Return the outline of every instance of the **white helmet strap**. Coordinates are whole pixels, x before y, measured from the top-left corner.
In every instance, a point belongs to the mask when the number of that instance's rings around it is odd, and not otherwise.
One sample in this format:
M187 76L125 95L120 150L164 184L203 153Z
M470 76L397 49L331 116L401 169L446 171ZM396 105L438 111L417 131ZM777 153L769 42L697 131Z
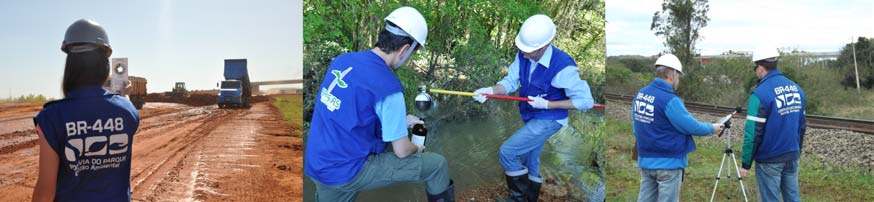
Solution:
M415 49L418 44L414 38L412 41L413 41L410 47L407 51L404 52L401 58L396 64L392 66L392 69L398 69L409 57ZM390 25L391 24L386 24L386 28L385 26L386 31L399 36L409 37L412 39L412 37L406 32L398 27Z

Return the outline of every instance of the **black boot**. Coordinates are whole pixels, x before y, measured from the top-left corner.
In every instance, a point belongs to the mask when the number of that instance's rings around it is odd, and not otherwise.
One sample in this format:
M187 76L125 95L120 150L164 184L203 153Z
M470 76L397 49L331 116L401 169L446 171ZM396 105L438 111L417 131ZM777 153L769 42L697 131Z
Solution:
M509 189L509 195L510 193L509 200L511 201L518 202L522 202L526 201L526 195L529 189L529 181L527 175L513 176L505 175L507 185Z
M455 202L454 187L454 181L450 180L448 188L443 192L435 195L427 194L427 198L429 202Z
M529 183L529 188L527 194L527 198L529 202L537 202L540 193L541 187L541 183L536 182L532 181L529 180L530 184Z

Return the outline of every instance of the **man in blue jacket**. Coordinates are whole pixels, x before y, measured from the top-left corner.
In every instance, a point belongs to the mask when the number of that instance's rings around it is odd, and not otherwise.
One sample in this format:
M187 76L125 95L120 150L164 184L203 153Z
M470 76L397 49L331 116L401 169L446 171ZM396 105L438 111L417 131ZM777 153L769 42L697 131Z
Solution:
M656 72L656 78L647 86L641 89L633 100L631 116L633 120L632 124L637 144L638 158L638 166L641 170L641 178L638 202L646 201L673 202L679 201L679 193L684 170L688 165L687 154L696 150L692 136L707 136L719 131L724 126L720 124L713 124L697 121L686 109L682 101L673 91L678 87L682 70L682 66L678 58L671 54L666 54L657 59L655 64Z
M798 189L798 159L800 158L803 139L806 127L805 116L805 95L801 87L784 76L777 68L779 53L776 48L768 46L761 46L753 54L754 70L759 80L757 86L749 98L747 119L745 124L741 177L747 176L754 160L756 164L756 176L760 198L762 202L779 201L782 194L783 201L800 201L800 195Z
M401 183L425 183L428 201L454 201L454 194L446 159L441 155L423 151L425 146L411 143L407 129L414 124L424 122L413 116L406 115L402 84L392 71L404 64L425 42L427 35L427 25L423 16L415 8L403 7L395 10L385 18L386 26L379 34L376 47L371 50L343 54L335 58L328 69L317 96L312 122L306 143L304 169L305 174L313 180L316 186L316 201L334 202L339 201L353 201L360 191ZM388 142L394 151L385 152Z
M481 94L509 94L519 89L519 96L526 96L533 101L527 102L520 102L518 106L524 125L500 146L500 162L504 169L511 201L538 201L542 180L539 171L539 158L545 142L568 123L568 109L590 110L595 104L586 81L580 79L579 71L575 62L571 56L551 44L557 28L547 15L533 15L525 21L516 37L516 45L519 50L509 67L508 74L494 86L482 88L475 91L474 99L483 104L488 99Z

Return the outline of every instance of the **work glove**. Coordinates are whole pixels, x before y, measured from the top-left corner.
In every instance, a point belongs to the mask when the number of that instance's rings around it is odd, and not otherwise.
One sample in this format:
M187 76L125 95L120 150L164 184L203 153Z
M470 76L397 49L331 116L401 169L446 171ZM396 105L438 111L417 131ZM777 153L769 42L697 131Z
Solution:
M543 97L538 97L528 96L528 99L532 100L528 102L533 108L540 109L548 109L548 105L549 101L542 98Z
M406 118L406 123L408 128L412 128L415 124L424 124L424 121L422 120L418 117L411 115L407 115Z
M481 88L475 91L474 92L475 96L474 94L473 99L477 101L477 102L484 103L488 98L482 94L494 94L492 87L484 87L486 88Z

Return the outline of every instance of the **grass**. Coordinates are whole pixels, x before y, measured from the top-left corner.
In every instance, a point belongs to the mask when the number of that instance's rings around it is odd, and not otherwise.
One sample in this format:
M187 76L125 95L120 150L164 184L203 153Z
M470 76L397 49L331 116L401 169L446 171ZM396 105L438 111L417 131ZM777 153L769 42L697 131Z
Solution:
M295 130L293 130L291 135L295 137L302 137L303 110L303 102L302 104L303 95L299 94L293 95L280 95L275 97L272 104L280 111L284 121L290 124Z
M874 182L874 177L869 168L844 167L828 163L808 154L802 156L800 163L799 184L802 200L809 201L874 201ZM634 140L630 121L608 118L606 142L608 146L607 157L607 201L635 201L639 190L639 171L631 157L631 153ZM714 181L725 145L723 139L708 138L696 138L697 150L689 155L689 166L686 170L686 177L681 189L681 201L708 201L712 190ZM744 178L744 184L747 188L747 192L751 201L758 201L758 195L754 168L750 173L750 177ZM727 180L721 180L717 194L717 198L724 200ZM731 188L739 192L733 195L733 199L742 199L736 181ZM740 140L733 144L740 164Z
M3 99L0 99L0 104L9 103L42 103L51 100L42 95L35 95L31 94L29 95L24 95L17 97L11 97Z

